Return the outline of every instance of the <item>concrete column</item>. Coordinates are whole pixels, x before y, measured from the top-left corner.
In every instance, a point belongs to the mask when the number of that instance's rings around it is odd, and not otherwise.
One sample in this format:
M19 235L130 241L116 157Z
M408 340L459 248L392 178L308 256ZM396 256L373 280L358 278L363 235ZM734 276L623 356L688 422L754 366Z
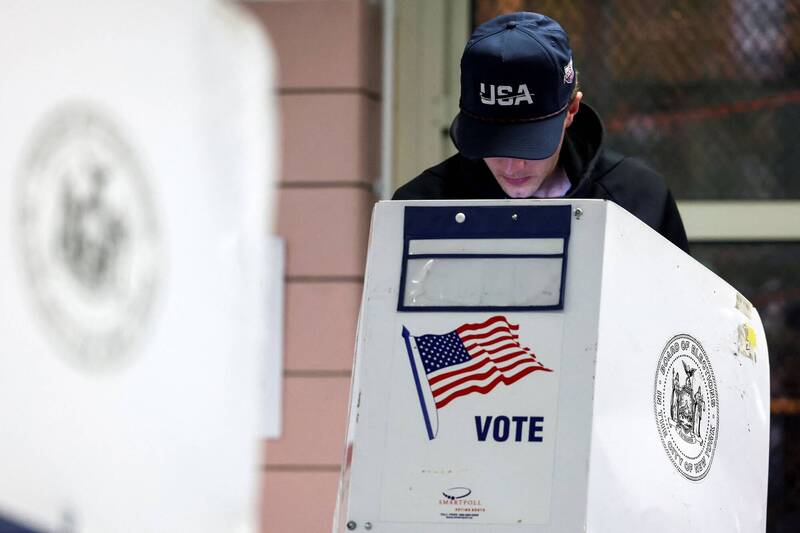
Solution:
M246 4L266 26L277 54L282 141L282 157L279 175L278 233L287 240L285 363L283 408L284 426L282 439L267 442L264 470L263 529L264 533L316 533L330 530L343 451L357 313L360 303L370 212L374 201L373 184L378 175L380 100L380 19L376 4L365 0L251 2Z

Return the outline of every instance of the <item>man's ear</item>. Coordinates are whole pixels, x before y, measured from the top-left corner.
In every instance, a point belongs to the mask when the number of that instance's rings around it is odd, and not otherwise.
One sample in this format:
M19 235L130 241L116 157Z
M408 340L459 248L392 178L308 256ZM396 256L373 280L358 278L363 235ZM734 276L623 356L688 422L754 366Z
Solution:
M572 124L575 114L578 112L583 95L581 91L578 91L575 96L570 103L567 110L567 115L564 124L564 128L568 127Z

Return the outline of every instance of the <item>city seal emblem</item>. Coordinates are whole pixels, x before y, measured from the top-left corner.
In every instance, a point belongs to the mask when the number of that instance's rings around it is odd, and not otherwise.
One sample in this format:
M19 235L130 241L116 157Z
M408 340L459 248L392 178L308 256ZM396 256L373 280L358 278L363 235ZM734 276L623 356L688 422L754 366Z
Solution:
M22 260L36 307L58 349L73 365L83 370L94 371L116 368L129 359L151 314L161 272L160 234L151 193L135 153L115 123L93 106L72 103L46 116L32 137L20 170L18 203L19 238Z
M669 340L659 358L655 379L654 403L657 428L663 446L669 459L681 475L692 481L701 481L710 470L718 438L719 407L716 380L709 358L698 341L689 335L681 334Z

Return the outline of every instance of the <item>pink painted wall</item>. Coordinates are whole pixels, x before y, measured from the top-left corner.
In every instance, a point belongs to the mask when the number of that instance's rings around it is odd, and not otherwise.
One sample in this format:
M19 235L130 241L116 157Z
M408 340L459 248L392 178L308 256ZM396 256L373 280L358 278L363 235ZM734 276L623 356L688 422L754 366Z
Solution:
M285 363L283 407L284 426L282 439L265 442L262 532L267 533L313 533L330 531L344 442L356 322L361 295L370 211L373 203L372 183L378 174L380 95L380 18L376 7L364 0L283 1L253 2L246 4L266 26L277 55L282 142L281 173L279 179L278 233L287 240Z

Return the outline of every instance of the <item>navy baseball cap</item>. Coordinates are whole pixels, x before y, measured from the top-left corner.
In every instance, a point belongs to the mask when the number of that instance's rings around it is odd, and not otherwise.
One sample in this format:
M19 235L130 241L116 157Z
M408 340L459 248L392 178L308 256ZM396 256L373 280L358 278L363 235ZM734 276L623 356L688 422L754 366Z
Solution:
M466 45L461 61L461 87L460 112L451 124L450 134L457 149L466 157L476 159L487 157L509 157L523 159L544 159L551 156L557 149L562 135L563 125L576 81L568 37L560 25L548 17L537 13L519 12L497 17L477 27Z

